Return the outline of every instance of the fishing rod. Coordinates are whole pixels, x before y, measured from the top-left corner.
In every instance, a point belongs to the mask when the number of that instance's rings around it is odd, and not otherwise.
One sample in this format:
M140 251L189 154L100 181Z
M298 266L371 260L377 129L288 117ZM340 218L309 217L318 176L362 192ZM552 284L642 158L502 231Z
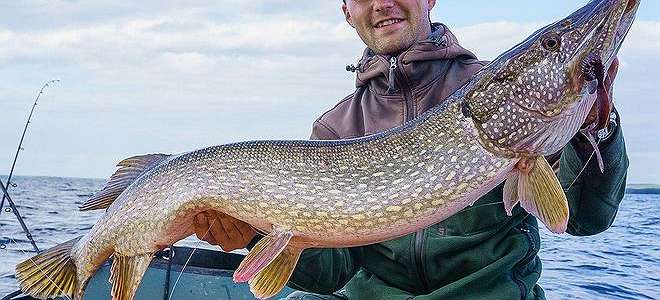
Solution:
M60 82L60 80L50 80L43 85L40 90L36 97L26 122L16 151L10 171L8 175L7 184L6 188L9 189L11 186L16 187L11 181L20 152L23 148L22 146L25 137L34 112L39 100L45 89L53 83ZM2 199L0 202L0 213L2 213L5 200L9 194L5 193L2 197Z
M23 219L11 198L4 184L0 181L0 189L2 190L3 194L3 198L6 197L10 206L12 210L16 216L22 228L26 235L36 252L40 252L40 251L35 242L30 232Z
M5 187L4 183L0 179L0 186L2 189L2 199L0 202L0 213L2 213L5 200L9 203L10 210L14 213L26 236L37 253L40 251L33 237L23 219L13 200L11 198L8 191L8 188L17 186L11 181L20 152L23 148L23 143L33 115L36 107L41 96L47 87L54 83L59 82L59 80L48 80L41 88L34 101L26 122L14 157L7 181L7 186Z

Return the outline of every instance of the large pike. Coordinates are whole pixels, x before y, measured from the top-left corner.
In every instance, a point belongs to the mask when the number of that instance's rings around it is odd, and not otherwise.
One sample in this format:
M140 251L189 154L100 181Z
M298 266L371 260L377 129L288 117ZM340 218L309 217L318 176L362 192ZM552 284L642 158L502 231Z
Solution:
M86 235L57 246L18 265L17 276L25 293L40 298L63 296L81 299L88 280L104 261L112 256L111 278L113 299L132 299L144 273L156 251L192 234L193 215L213 209L248 223L266 235L249 253L234 274L235 282L249 282L255 296L265 298L276 294L288 280L303 249L309 248L358 246L397 238L445 219L470 205L483 195L506 180L504 207L509 212L517 203L541 220L552 232L565 232L568 216L567 200L544 156L557 152L577 133L594 103L605 113L603 73L613 60L632 23L639 4L638 0L594 0L566 18L541 29L482 69L463 87L430 111L398 128L366 137L339 141L257 141L215 146L179 155L145 155L124 160L105 188L86 203L82 209L108 208L106 212Z

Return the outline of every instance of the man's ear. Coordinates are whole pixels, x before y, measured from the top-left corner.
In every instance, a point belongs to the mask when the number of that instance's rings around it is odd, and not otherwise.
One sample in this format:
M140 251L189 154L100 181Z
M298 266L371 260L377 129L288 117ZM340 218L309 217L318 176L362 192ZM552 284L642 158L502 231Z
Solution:
M436 0L428 0L428 5L429 11L432 10L432 9L435 5L436 4Z
M342 4L342 10L345 16L345 18L347 22L351 27L355 28L354 24L353 24L351 16L349 11L348 10L346 3Z

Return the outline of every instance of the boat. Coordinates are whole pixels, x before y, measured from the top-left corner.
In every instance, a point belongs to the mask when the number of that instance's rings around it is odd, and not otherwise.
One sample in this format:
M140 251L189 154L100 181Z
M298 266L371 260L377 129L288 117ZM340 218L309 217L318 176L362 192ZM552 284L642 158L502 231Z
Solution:
M226 299L237 300L255 299L250 291L248 283L240 284L234 283L232 277L234 271L243 259L244 255L197 248L175 246L158 252L152 261L141 283L134 300L222 300ZM111 285L108 281L110 274L111 259L104 263L91 279L84 293L83 300L110 299ZM19 290L2 298L1 300L31 300L36 299L22 294ZM287 287L271 299L279 299L284 298L294 290Z

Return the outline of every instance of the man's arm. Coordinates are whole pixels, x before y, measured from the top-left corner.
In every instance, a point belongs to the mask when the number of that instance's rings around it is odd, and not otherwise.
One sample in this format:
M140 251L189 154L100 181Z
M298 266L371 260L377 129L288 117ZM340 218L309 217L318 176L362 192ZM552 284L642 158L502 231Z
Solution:
M610 137L602 143L600 149L604 164L604 170L602 174L594 155L585 168L585 164L593 151L589 149L588 143L577 138L564 148L560 161L559 179L564 189L570 187L566 192L569 203L570 216L567 231L570 234L578 236L594 235L608 229L613 222L624 194L626 186L627 171L629 164L623 134L620 126L616 126Z
M600 170L591 144L580 134L565 147L560 158L560 171L558 176L561 183L566 192L569 203L570 214L567 232L576 236L593 235L599 233L609 228L613 222L624 194L626 186L627 171L629 164L618 114L614 111L616 117L615 122L610 124L612 132L598 145L602 156L605 171ZM619 60L615 58L608 71L604 84L607 88L610 99L606 99L610 102L609 108L613 108L611 101L612 87L618 71ZM598 114L595 106L587 118L585 125L591 124L596 121Z
M341 249L310 249L304 250L300 257L297 265L289 281L288 285L293 288L304 291L322 294L330 294L342 288L353 276L359 268L359 258L361 255L361 248L343 248ZM319 140L339 139L340 137L326 124L320 120L314 121L312 132L310 139Z
M289 286L295 289L320 294L330 294L342 288L353 276L359 269L359 265L358 261L360 256L361 248L349 248L329 249L308 249L304 250L292 275L288 283Z

